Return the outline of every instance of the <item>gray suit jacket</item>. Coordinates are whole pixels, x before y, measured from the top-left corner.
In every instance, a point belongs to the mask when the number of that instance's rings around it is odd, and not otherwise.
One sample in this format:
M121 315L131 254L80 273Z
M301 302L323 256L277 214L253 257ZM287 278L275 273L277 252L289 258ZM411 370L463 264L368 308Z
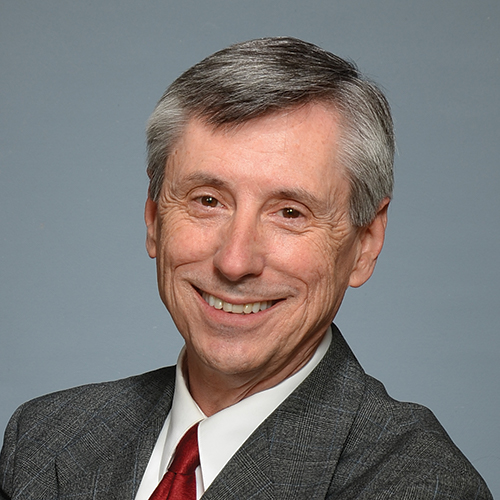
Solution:
M337 329L333 326L333 341L328 353L306 380L257 429L237 452L203 495L203 499L214 500L237 499L492 499L491 495L481 478L453 443L430 411L416 404L396 402L389 397L380 383L365 374ZM9 422L0 461L0 498L16 500L68 499L75 500L133 500L158 435L171 406L174 387L175 368L170 367L123 380L75 388L39 398L20 407Z

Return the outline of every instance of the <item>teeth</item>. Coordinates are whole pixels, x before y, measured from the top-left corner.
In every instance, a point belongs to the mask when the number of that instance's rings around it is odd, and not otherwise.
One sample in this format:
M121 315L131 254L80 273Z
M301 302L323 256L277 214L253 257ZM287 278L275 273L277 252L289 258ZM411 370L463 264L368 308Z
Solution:
M266 301L243 304L233 304L226 302L221 299L209 294L205 292L202 292L202 297L210 306L220 310L221 309L227 312L238 314L245 314L256 313L264 310L271 307L273 303L272 301Z

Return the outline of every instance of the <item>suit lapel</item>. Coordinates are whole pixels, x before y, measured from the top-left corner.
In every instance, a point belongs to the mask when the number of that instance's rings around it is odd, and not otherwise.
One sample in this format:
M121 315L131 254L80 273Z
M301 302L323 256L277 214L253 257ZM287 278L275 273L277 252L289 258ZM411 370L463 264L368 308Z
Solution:
M173 394L175 368L169 368L134 378L135 383L119 394L112 395L108 405L95 415L67 448L57 457L56 470L59 487L59 498L79 497L100 500L110 499L133 500L135 496L159 433L171 406Z
M364 392L364 373L336 327L332 326L333 336L331 346L322 361L300 386L282 403L250 437L232 458L207 490L203 498L208 500L245 498L274 499L324 499Z
M276 498L275 493L274 478L271 472L272 460L269 451L269 442L265 426L260 426L226 465L202 497L203 500L220 500L257 498L261 500Z

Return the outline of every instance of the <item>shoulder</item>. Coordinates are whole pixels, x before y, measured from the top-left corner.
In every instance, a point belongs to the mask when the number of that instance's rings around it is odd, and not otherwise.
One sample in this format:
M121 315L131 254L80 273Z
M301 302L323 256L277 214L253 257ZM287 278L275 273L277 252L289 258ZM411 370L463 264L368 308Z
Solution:
M84 385L48 394L24 403L14 414L18 421L19 425L23 425L36 423L41 426L46 425L50 426L57 422L76 419L80 422L93 418L98 414L116 411L118 407L131 406L140 400L144 405L153 404L173 385L175 374L175 367L167 367L139 375L113 381Z
M92 459L93 454L103 456L107 454L109 449L129 439L146 425L153 413L166 415L170 408L174 387L175 367L170 367L115 381L81 386L49 394L27 402L17 409L6 428L4 442L0 458L0 484L6 489L16 470L24 467L27 471L31 467L46 466L54 461L59 453L71 446L78 446L80 442L91 451L88 456Z
M418 404L396 401L389 396L380 382L366 375L365 391L358 412L346 441L337 472L338 476L337 481L345 490L355 492L353 498L406 498L410 499L441 498L465 498L490 499L491 495L481 477L453 442L439 422L429 409Z

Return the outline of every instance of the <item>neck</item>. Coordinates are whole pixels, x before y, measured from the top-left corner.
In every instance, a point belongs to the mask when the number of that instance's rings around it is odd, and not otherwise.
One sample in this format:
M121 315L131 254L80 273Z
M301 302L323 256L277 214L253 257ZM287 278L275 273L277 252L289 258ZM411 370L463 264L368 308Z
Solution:
M301 369L311 359L319 343L312 346L300 356L296 356L274 371L227 374L203 363L194 363L187 351L183 361L183 374L188 388L192 397L205 415L210 416L254 394L275 386Z

